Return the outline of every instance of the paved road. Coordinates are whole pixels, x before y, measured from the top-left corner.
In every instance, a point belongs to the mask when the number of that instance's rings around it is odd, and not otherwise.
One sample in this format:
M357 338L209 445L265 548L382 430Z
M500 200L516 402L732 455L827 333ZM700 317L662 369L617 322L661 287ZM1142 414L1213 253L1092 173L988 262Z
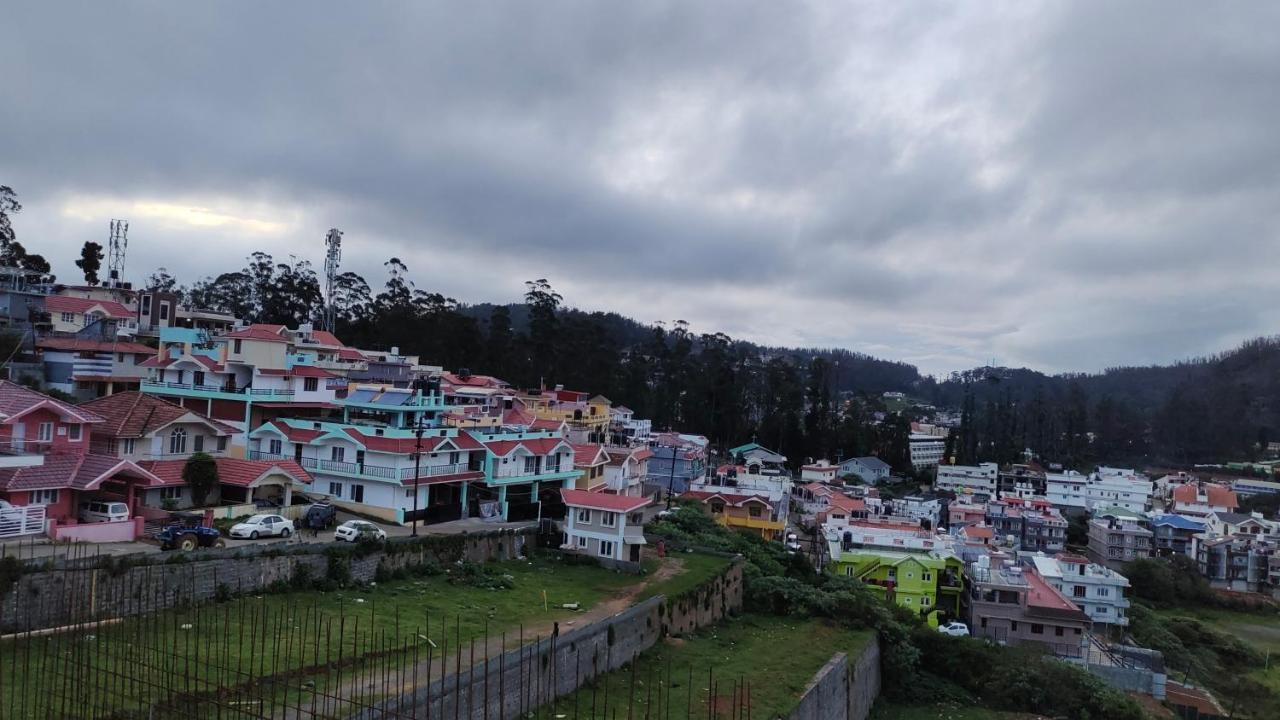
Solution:
M23 558L45 558L94 554L118 555L161 552L157 545L145 542L132 542L65 545L54 544L44 537L31 537L0 544L0 556L8 555ZM488 522L474 518L443 523L419 526L418 534L456 534L489 530L500 528L520 528L536 524L529 522ZM303 530L289 538L234 539L227 536L226 541L229 548L251 545L282 543L334 543L334 534L332 530L321 531L313 537L309 530ZM406 537L412 534L412 527L374 522L391 537ZM340 510L337 516L340 523L357 517Z

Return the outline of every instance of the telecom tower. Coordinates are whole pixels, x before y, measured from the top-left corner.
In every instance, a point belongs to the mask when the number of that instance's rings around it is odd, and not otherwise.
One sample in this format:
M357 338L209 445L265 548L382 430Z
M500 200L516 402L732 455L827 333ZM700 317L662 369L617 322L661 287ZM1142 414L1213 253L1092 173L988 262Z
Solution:
M108 264L107 287L122 287L124 268L127 246L127 236L128 224L127 220L111 219L110 224L110 233L108 245Z
M330 332L335 331L336 315L336 309L333 301L335 289L335 285L341 258L341 249L342 231L332 227L326 238L326 255L324 267L325 275L325 296L326 300L323 318L325 329Z

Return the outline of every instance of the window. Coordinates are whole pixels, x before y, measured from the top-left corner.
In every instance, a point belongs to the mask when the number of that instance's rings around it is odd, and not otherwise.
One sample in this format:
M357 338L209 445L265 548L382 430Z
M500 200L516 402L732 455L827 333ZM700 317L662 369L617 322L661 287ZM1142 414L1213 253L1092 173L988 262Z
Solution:
M757 504L752 503L748 508L749 516L753 518L759 518L762 512L761 507Z
M181 428L177 428L170 433L169 440L169 454L181 454L186 452L186 442L187 434L185 430Z
M1083 586L1077 585L1072 588L1073 597L1078 598L1082 598L1086 597L1086 588Z
M278 439L270 439L268 442L268 454L282 454L282 440Z
M122 363L124 363L126 359L124 353L117 353L117 362Z
M221 452L226 450L227 442L227 436L221 436L217 438L217 451Z
M328 493L333 496L339 498L342 496L342 484L338 482L330 482L328 488Z
M931 604L931 599L927 596L921 597L921 605L926 607Z
M159 495L161 500L175 501L181 499L183 490L182 486L175 486L173 487L169 487L161 488Z
M43 422L39 424L37 431L37 442L51 442L53 439L54 423L50 422Z
M355 502L363 502L364 490L364 486L359 484L353 484L351 487L351 499Z
M31 491L29 503L35 505L45 505L57 503L59 496L59 489L46 489L42 490Z
M233 353L238 354L242 353L242 341L239 339L235 339L233 342Z
M845 568L845 572L846 576L850 577L854 577L854 571L855 569L853 565L847 565Z
M896 568L890 567L887 571L887 575L888 579L892 580L896 580L897 572Z
M457 452L450 452L448 462L450 464L458 464L460 461L460 457L461 453Z
M74 323L75 319L75 314L70 312L62 312L60 316L61 321L65 323Z
M204 448L204 435L194 435L193 438L193 452L203 452Z
M1097 614L1107 614L1108 610L1107 606L1098 606L1096 609Z
M1105 587L1098 587L1095 594L1099 597L1109 597L1110 589Z
M545 470L548 472L558 472L560 468L560 457L558 454L548 456Z
M591 510L584 508L580 508L577 512L577 522L587 524L591 523Z
M318 390L318 378L314 377L304 377L304 391L313 392Z
M170 304L167 302L161 302L159 305L159 318L161 321L168 320L169 314Z
M151 295L145 295L142 297L141 310L141 314L146 315L150 315L151 301Z
M340 446L333 446L331 449L331 460L334 462L343 462L345 459L345 448Z
M576 536L576 543L579 548L587 548L587 538L584 536Z
M986 617L982 617L980 622L980 626L985 629L987 626L987 619Z
M929 571L922 572L922 581L927 582L932 582L932 575Z
M193 384L199 386L204 385L205 377L205 373L202 371L193 371Z
M710 504L712 514L723 514L724 510L724 504L720 502L716 502Z
M538 471L538 457L534 456L526 456L524 459L524 474L536 474Z
M414 497L414 488L406 488L404 497L411 499Z
M121 450L123 454L130 455L134 453L135 449L135 438L125 438L123 440Z
M628 518L628 522L634 525L643 525L643 513L632 513Z
M1055 632L1055 636L1060 637L1064 636L1064 631L1061 626L1057 626L1054 628Z
M612 557L614 549L614 542L608 541L600 541L599 552L599 556Z
M68 440L71 442L80 442L82 435L82 426L78 424L71 424L67 426L68 432Z
M1031 626L1031 634L1043 634L1043 629L1044 629L1042 624L1037 624L1033 623Z
M606 512L608 511L602 513L602 525L605 527L616 527L617 523L617 513L613 512Z
M1011 630L1016 631L1018 630L1018 623L1015 619L1015 621L1011 621Z

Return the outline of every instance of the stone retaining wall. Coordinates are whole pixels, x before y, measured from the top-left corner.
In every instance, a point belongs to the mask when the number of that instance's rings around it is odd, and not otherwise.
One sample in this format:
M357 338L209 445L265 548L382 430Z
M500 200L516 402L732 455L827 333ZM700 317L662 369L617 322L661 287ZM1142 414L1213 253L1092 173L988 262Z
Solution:
M880 691L880 649L878 639L873 638L852 663L846 653L836 653L812 678L788 720L866 720Z

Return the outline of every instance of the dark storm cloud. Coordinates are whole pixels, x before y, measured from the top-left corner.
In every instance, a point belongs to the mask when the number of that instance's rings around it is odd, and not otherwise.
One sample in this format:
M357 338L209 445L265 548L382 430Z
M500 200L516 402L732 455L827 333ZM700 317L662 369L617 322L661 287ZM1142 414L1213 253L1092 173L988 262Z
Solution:
M0 63L11 69L0 113L0 182L16 187L28 208L15 222L24 241L53 257L63 278L84 239L101 239L108 217L133 220L130 271L139 278L162 264L187 281L232 267L253 248L319 260L320 239L331 224L347 231L346 264L378 284L383 259L405 258L418 284L470 301L514 299L530 277L547 277L577 306L623 311L643 320L686 318L700 331L721 330L767 343L841 345L946 370L991 360L1073 370L1186 357L1275 329L1263 311L1280 299L1266 269L1277 262L1280 50L1269 35L1280 11L1264 6L1089 3L946 6L697 2L693 3L495 3L473 7L409 4L31 4L9 8L0 30Z

